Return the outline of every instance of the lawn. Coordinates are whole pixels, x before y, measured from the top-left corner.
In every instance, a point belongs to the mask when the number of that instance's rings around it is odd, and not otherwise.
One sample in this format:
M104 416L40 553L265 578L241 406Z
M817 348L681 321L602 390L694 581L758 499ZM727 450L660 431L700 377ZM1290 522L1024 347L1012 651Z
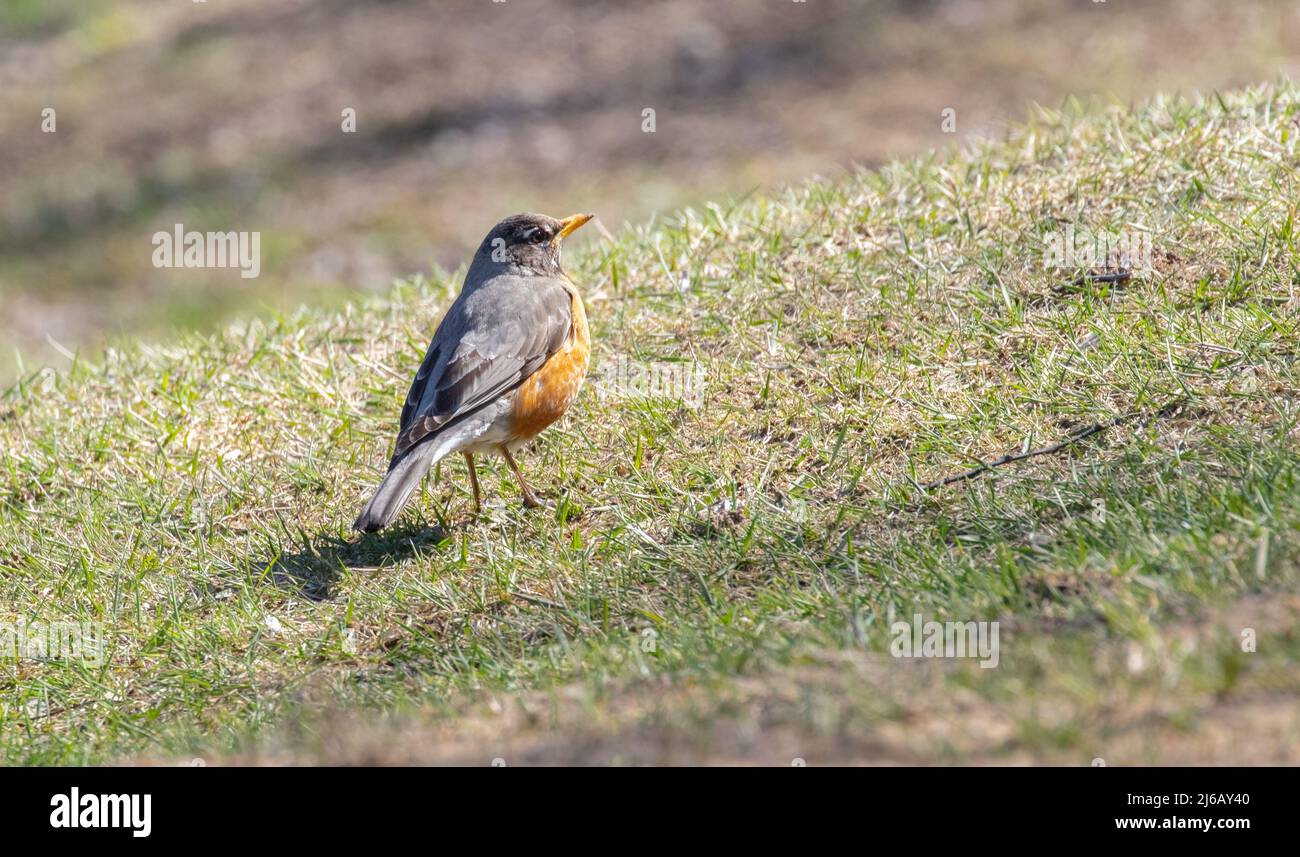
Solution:
M526 512L504 466L481 471L490 505L474 520L463 462L446 462L393 531L362 539L347 530L385 463L406 386L459 279L439 272L337 311L309 310L156 346L126 341L66 371L31 373L0 399L0 623L90 622L108 644L102 661L0 657L0 760L7 764L145 761L689 762L1300 763L1300 456L1296 442L1300 89L1284 82L1221 96L1041 112L1003 139L664 218L571 253L566 264L587 298L595 343L593 378L566 420L519 460L556 509ZM999 662L891 657L892 625L920 614L927 620L1000 623ZM1076 230L1144 238L1150 263L1075 270L1045 264L1052 234ZM640 395L617 383L619 366L680 368L703 384L695 395ZM1064 445L937 488L930 483L1065 440Z

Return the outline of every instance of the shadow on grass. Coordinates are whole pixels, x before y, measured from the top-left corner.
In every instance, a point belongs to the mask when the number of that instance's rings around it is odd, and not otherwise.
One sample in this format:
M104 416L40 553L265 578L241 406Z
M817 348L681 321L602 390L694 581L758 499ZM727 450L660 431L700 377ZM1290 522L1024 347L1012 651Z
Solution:
M264 580L316 601L330 600L334 585L345 570L365 572L378 571L385 566L399 563L424 551L438 548L448 537L448 531L439 525L430 526L416 522L393 527L380 533L361 536L345 541L332 532L309 537L303 534L303 548L293 553L280 552L260 562L259 567L265 569Z

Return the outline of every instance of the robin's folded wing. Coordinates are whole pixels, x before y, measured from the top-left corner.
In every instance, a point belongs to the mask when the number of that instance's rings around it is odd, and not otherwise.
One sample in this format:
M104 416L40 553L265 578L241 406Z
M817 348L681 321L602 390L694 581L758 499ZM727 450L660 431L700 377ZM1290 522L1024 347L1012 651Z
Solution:
M456 302L438 329L409 392L403 411L394 460L446 425L481 408L521 384L563 346L571 330L571 297L560 281L548 278L499 276Z

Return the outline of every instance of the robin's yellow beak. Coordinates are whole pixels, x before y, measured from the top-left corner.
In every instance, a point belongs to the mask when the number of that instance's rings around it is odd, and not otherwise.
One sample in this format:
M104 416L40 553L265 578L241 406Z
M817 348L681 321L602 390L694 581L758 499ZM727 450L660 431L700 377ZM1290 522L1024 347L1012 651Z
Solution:
M558 242L584 225L591 220L595 216L592 214L574 214L560 221L562 228L556 236L554 242L558 244Z

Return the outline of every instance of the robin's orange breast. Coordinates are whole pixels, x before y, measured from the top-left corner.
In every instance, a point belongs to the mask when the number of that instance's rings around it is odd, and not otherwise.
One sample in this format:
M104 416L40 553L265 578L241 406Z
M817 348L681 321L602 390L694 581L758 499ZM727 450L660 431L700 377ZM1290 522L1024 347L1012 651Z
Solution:
M511 416L510 430L517 440L528 440L534 438L563 415L577 395L587 372L590 358L590 337L584 306L576 290L570 290L572 329L565 347L554 354L516 390Z

